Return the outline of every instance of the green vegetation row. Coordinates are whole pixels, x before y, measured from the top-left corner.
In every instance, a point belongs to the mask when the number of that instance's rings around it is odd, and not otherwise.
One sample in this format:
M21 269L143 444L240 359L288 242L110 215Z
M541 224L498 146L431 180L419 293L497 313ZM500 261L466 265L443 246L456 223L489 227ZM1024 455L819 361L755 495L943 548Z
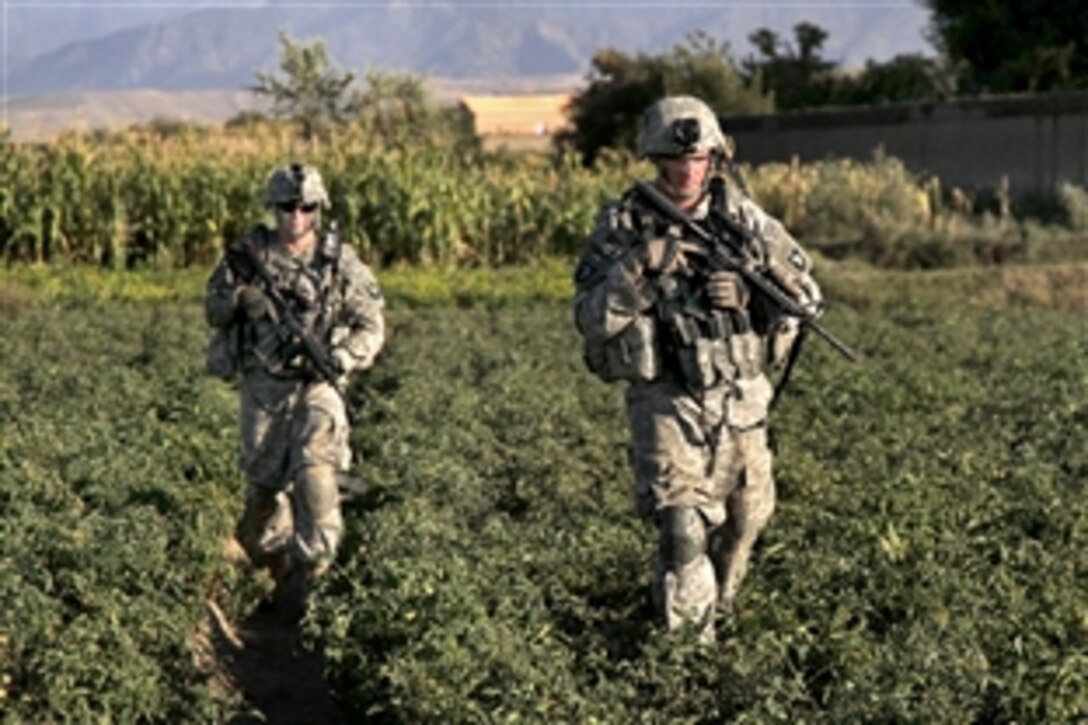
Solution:
M391 340L378 366L350 391L368 399L353 438L357 472L375 487L370 496L346 505L346 543L305 626L309 643L324 652L327 679L346 717L371 721L754 722L1072 722L1088 717L1087 509L1080 489L1088 473L1082 434L1088 418L1083 357L1086 266L900 274L827 264L822 280L835 304L826 321L865 356L861 366L850 367L813 340L775 421L780 507L760 545L734 619L723 623L720 643L704 650L681 638L656 638L648 594L654 535L632 512L621 391L586 374L570 323L567 264L551 264L500 270L393 270L381 275L390 299ZM16 268L0 287L0 411L0 712L5 722L94 721L226 722L244 706L215 665L206 600L239 620L249 612L262 586L226 561L220 551L241 505L242 482L235 469L234 392L201 372L206 331L198 298L206 269L178 276Z
M780 506L759 547L735 617L722 623L719 644L702 650L683 637L663 638L654 626L648 590L656 533L633 515L621 389L602 385L585 372L572 338L567 306L529 303L510 308L428 309L401 321L409 327L368 382L371 400L358 441L364 477L381 486L370 505L355 513L343 558L326 585L308 631L326 655L331 682L352 715L393 722L1072 722L1088 716L1088 565L1081 553L1088 542L1088 510L1080 494L1088 463L1079 429L1087 422L1082 315L1015 305L983 310L940 288L908 293L913 277L850 280L869 305L833 310L825 321L860 348L865 362L854 369L813 343L773 425ZM871 288L882 282L901 294L885 306Z
M0 317L5 343L0 354L0 485L0 719L4 722L211 722L222 702L194 662L194 637L204 621L204 601L211 595L228 601L238 576L221 558L222 537L230 530L237 492L231 442L235 432L231 390L199 374L202 322L197 305L72 302L44 303L6 286L0 294Z
M70 135L41 146L0 141L0 258L8 262L168 268L210 264L224 244L264 218L260 195L271 168L302 156L323 171L345 239L377 265L502 265L577 254L602 202L619 194L634 178L649 176L651 167L624 154L606 155L589 171L569 157L490 153L427 142L385 144L351 127L302 149L287 126L268 125L221 130L185 129L165 137L148 128L89 137ZM1088 252L1083 241L1088 227L1088 193L1076 186L1063 186L1045 224L1022 215L1007 193L975 198L910 173L896 159L877 156L869 163L842 161L764 166L747 172L755 197L813 249L834 257L857 258L895 268L937 267L976 262L1051 261L1084 257Z

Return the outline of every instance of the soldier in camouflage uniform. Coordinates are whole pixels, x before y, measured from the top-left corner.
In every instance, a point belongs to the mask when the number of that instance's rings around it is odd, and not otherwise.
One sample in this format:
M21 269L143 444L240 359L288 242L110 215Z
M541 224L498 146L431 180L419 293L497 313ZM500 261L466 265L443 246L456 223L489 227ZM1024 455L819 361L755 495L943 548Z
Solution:
M636 506L640 514L654 521L660 535L653 584L654 600L669 631L690 622L705 642L713 639L714 609L729 611L746 571L754 542L774 510L775 494L767 436L767 416L773 392L766 373L785 363L799 330L798 321L770 305L734 272L709 269L699 240L687 237L680 226L661 217L632 190L604 208L575 271L574 315L590 370L606 381L625 380ZM645 112L638 143L640 156L653 160L658 173L653 185L680 209L713 230L715 213L727 215L755 232L758 240L742 251L753 267L764 271L804 308L815 313L821 308L821 294L810 274L810 261L787 231L749 198L731 164L732 147L709 108L695 97L664 97Z
M288 600L297 607L314 577L323 572L335 555L342 529L338 482L350 466L349 422L342 394L318 375L291 335L284 335L277 310L258 282L239 278L227 254L214 271L207 285L206 318L216 331L209 349L209 369L220 377L239 380L241 453L238 461L248 483L243 514L236 535L254 566L270 568L277 585L274 601ZM264 264L292 312L326 350L343 391L349 373L371 366L384 343L383 298L373 274L350 246L340 247L334 235L319 236L321 212L331 205L317 169L297 163L277 169L268 180L264 202L276 216L276 229L258 226L233 244L248 246Z

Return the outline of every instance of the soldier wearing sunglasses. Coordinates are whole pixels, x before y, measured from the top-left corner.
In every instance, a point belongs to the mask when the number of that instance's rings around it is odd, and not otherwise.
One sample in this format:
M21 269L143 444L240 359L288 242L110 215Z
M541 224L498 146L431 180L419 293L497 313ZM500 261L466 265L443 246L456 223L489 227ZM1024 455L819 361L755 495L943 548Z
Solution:
M327 569L335 555L342 529L338 484L346 474L351 460L348 414L341 393L351 372L371 367L384 342L383 298L374 276L350 246L341 247L335 233L321 234L321 215L331 206L320 173L311 166L296 163L276 169L268 179L264 201L276 219L275 228L260 225L234 243L208 281L205 307L208 323L216 330L208 351L209 372L238 383L240 401L241 469L247 481L245 507L235 535L254 566L269 568L276 585L271 602L289 617L301 616L312 581ZM297 339L284 328L279 311L270 297L275 297L324 349L341 379L336 387L318 373ZM275 289L271 296L259 281L245 278L229 263L233 253L248 252L261 261Z

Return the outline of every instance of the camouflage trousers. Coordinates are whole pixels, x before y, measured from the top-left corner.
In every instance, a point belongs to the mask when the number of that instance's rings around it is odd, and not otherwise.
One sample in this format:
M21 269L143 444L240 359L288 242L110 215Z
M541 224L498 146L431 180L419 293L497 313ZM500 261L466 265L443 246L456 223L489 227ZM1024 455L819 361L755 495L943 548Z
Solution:
M728 610L746 573L754 542L774 512L775 489L765 423L767 395L753 395L750 399L763 406L763 415L731 409L736 388L707 390L698 400L673 383L662 382L631 386L627 397L636 506L641 516L654 520L662 531L654 578L654 600L669 630L693 623L704 639L713 639L713 616L716 606ZM684 517L667 516L668 509L693 510L698 514ZM667 532L661 525L664 520L685 522L679 528L673 523ZM678 549L688 553L679 557L674 554ZM744 428L730 421L744 420Z
M343 530L337 477L349 467L351 454L348 442L349 427L343 403L334 389L327 384L278 379L259 372L246 374L241 383L240 429L242 446L239 463L247 481L245 508L238 526L237 537L256 566L276 566L284 556L311 569L323 568L334 556Z

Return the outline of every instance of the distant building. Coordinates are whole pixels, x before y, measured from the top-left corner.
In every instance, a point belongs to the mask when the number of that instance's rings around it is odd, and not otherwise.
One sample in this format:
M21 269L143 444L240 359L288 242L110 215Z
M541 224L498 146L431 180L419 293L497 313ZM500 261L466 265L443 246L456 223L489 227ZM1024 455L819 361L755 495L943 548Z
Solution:
M1067 91L1042 94L1014 94L955 99L941 102L912 102L873 107L829 108L768 115L722 118L723 128L737 140L738 158L755 165L771 162L789 162L793 156L804 162L832 158L871 159L876 149L901 160L913 172L936 175L946 187L993 188L1007 182L1016 196L1026 193L1049 193L1062 181L1088 187L1088 91Z
M468 95L459 97L458 104L472 117L475 132L483 141L485 148L496 148L504 146L514 149L550 149L552 139L557 132L570 126L564 112L572 98L572 94L566 93L551 94L493 95Z

